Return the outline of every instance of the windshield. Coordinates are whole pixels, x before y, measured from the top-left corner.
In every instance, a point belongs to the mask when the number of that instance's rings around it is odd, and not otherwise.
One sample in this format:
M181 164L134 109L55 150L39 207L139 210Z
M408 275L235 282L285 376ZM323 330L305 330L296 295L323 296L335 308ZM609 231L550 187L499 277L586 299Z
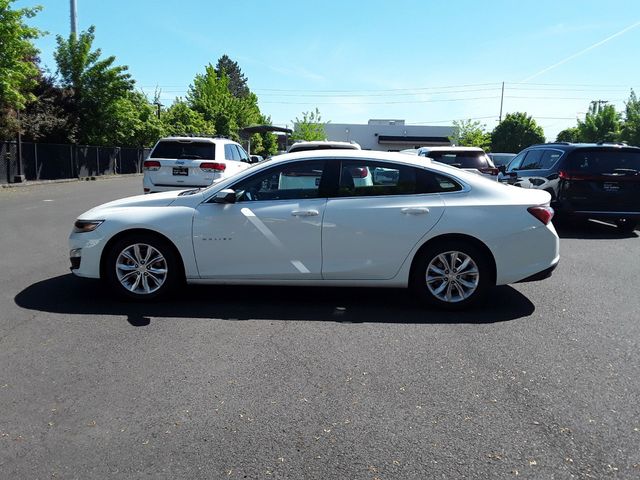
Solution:
M636 175L640 170L640 151L620 150L579 150L572 153L570 162L571 170L582 173L601 174Z
M207 142L189 141L166 140L159 142L151 153L149 158L180 159L198 159L215 160L215 144Z

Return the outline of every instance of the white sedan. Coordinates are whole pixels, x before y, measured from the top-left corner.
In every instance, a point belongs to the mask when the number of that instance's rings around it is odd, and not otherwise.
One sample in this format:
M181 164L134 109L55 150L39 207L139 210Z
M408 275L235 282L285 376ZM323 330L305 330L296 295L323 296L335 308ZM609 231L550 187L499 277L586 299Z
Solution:
M547 278L559 262L559 240L551 221L550 195L545 191L518 189L446 165L398 153L341 150L337 151L312 151L283 155L254 166L205 189L165 192L117 200L92 209L79 216L69 239L72 272L81 277L105 279L119 295L135 299L151 299L167 293L179 283L302 285L396 287L411 287L420 298L443 308L464 308L483 299L492 286Z

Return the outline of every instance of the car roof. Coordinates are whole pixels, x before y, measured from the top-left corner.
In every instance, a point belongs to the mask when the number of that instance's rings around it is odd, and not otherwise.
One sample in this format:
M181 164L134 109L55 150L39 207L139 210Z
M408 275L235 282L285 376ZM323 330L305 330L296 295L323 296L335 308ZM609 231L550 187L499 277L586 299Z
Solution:
M318 147L323 148L330 147L334 147L338 149L348 149L357 150L361 149L360 145L354 142L337 141L325 140L320 141L299 141L290 146L288 150L295 149L298 147L304 148L311 147Z
M443 151L449 151L472 152L480 152L484 153L484 149L477 147L472 147L450 146L435 146L433 147L422 147L418 150L423 151L427 151L431 152L432 151L436 152Z
M188 142L215 143L238 143L234 141L226 138L220 137L207 137L185 136L170 136L168 137L164 137L159 139L159 141L177 141Z
M426 165L431 164L431 160L425 157L421 157L395 152L385 152L368 150L340 149L327 149L323 150L311 150L289 153L284 154L272 157L268 164L272 164L294 160L315 159L343 159L392 161L412 165L424 167Z
M526 148L528 149L545 148L553 148L565 151L572 151L582 149L607 150L639 151L640 151L640 147L630 146L624 144L614 143L579 143L558 142L554 143L537 144Z

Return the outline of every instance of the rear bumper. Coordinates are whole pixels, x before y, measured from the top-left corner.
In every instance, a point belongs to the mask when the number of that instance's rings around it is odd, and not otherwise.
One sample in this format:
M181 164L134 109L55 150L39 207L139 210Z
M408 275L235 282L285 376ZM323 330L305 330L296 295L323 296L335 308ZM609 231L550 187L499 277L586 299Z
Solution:
M556 268L559 262L556 263L549 267L537 273L517 282L518 283L522 283L540 281L551 277L553 272Z

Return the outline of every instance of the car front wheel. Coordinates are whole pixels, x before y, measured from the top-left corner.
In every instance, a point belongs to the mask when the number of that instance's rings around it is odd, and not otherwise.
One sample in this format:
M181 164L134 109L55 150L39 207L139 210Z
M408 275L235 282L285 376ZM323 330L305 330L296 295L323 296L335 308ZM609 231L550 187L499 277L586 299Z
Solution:
M472 244L459 240L449 242L445 241L431 246L419 254L412 272L411 287L420 299L440 308L451 310L458 310L466 308L482 300L491 284L490 267L485 254Z
M179 277L179 270L176 256L169 244L162 239L143 235L131 235L116 242L108 253L106 268L106 280L118 295L126 298L138 300L150 300L167 294L175 285Z

